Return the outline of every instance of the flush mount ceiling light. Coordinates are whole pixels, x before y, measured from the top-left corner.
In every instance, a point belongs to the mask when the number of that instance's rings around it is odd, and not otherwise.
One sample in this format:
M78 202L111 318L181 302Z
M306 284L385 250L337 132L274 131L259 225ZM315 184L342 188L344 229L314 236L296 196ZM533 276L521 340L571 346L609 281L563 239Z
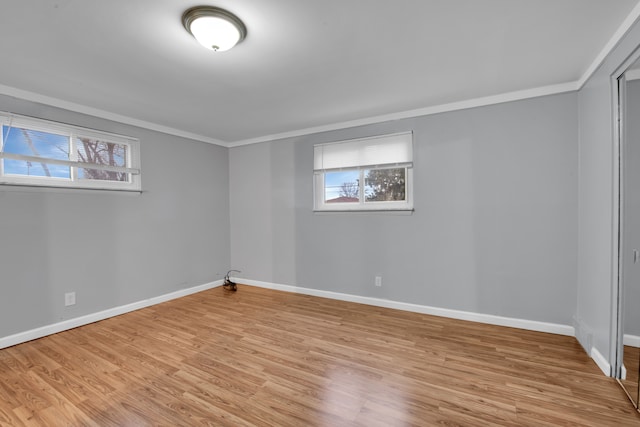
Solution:
M228 11L216 7L208 6L199 6L186 10L182 18L183 24L187 31L194 36L199 43L208 49L216 51L225 51L230 49L238 43L242 41L246 35L246 28L240 19Z

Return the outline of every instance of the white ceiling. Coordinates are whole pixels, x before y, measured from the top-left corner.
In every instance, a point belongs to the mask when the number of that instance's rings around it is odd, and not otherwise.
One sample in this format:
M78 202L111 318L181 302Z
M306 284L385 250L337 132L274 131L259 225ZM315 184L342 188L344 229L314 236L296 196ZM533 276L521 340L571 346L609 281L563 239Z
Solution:
M637 0L204 0L2 0L0 19L2 58L0 69L0 93L15 96L227 146L474 105L529 96L577 89L640 13ZM230 51L214 53L203 48L182 28L181 15L185 10L200 3L226 8L242 19L248 30L247 39Z

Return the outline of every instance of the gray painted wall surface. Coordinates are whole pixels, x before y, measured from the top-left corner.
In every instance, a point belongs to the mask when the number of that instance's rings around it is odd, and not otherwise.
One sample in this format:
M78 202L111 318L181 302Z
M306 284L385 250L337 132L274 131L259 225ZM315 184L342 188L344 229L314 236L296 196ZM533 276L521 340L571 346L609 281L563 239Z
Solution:
M624 149L625 166L624 177L625 187L628 186L628 191L623 190L625 201L623 227L624 232L623 243L623 251L621 255L624 259L623 263L624 333L633 335L640 336L640 263L633 263L633 250L640 250L640 80L627 81L626 116L625 122L627 139Z
M577 338L588 351L592 345L606 358L609 363L613 363L611 339L615 334L613 320L613 266L617 261L612 259L614 239L613 215L614 191L614 169L613 110L611 76L640 43L640 25L635 24L580 91L578 96L579 112L579 214L578 249L577 318L578 327Z
M100 191L24 188L0 186L0 337L199 285L222 278L229 265L229 215L228 150L222 147L201 143L6 97L0 97L0 110L53 120L141 138L142 194ZM64 308L64 292L77 292L77 305Z
M546 97L281 140L230 149L231 264L250 279L438 307L570 325L576 309L577 247L577 95L573 93ZM313 144L408 130L414 130L415 212L411 215L368 213L312 213ZM374 287L375 275L383 276L383 287Z

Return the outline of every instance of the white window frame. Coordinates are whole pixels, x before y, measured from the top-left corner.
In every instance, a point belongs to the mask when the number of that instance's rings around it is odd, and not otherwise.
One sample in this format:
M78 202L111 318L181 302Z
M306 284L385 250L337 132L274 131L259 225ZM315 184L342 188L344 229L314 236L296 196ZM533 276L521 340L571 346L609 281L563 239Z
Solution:
M375 136L314 145L314 211L321 212L413 211L413 132L403 132L392 134ZM405 200L399 201L366 201L365 192L365 171L376 169L398 169L405 168ZM337 202L325 203L325 173L339 171L359 171L359 202L349 202L343 203ZM345 156L340 154L348 150Z
M139 139L41 119L5 113L0 113L0 185L13 185L109 190L141 192L140 148ZM68 138L69 144L69 159L63 160L37 156L8 153L4 153L4 126L19 129L26 129L62 135ZM76 138L89 138L109 143L113 143L126 146L125 167L104 165L77 161ZM29 161L35 163L56 164L70 167L70 178L51 177L5 174L4 167L4 159ZM99 169L125 173L129 176L127 181L115 181L92 179L80 179L78 175L78 169Z

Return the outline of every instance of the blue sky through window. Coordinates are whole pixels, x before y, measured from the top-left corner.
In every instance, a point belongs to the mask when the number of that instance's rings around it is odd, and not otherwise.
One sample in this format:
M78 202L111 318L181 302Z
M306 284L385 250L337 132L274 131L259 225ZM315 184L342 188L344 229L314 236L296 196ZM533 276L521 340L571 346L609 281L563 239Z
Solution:
M42 157L63 160L69 160L69 136L27 129L19 128L2 125L4 145L3 151L7 153ZM41 162L32 162L21 160L4 159L4 174L36 176L46 176L70 179L70 166L48 164Z
M325 184L325 201L331 200L340 197L341 193L341 188L344 183L352 183L357 185L359 178L359 170L350 170L348 171L327 172L324 174Z

